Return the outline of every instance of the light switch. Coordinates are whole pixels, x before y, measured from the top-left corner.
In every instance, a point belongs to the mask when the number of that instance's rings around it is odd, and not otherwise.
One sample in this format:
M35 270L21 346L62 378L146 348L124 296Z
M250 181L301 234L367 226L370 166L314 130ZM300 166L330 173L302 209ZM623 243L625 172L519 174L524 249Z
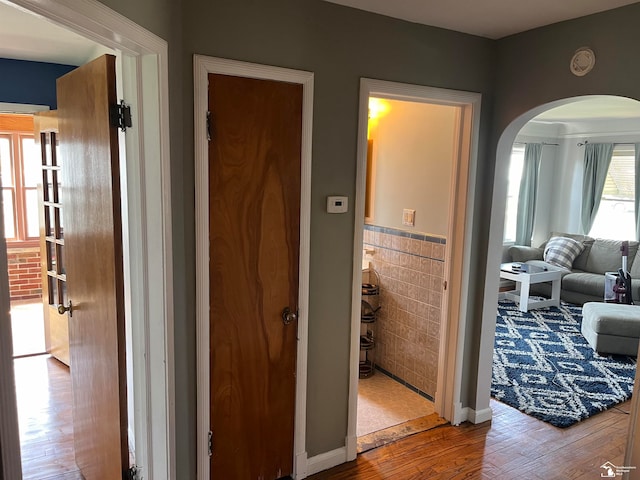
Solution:
M327 213L346 213L348 210L348 196L327 196Z
M413 209L403 209L403 213L402 224L404 225L411 226L415 226L415 210Z

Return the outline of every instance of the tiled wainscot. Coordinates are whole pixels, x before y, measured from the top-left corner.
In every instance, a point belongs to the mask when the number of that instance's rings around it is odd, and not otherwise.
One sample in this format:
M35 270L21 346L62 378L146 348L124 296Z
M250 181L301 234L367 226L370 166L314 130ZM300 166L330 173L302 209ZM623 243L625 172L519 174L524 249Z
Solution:
M436 389L445 264L446 239L442 237L415 233L384 227L365 225L364 235L365 261L370 263L378 274L381 288L380 301L382 307L378 315L376 331L376 365L418 392L434 399Z

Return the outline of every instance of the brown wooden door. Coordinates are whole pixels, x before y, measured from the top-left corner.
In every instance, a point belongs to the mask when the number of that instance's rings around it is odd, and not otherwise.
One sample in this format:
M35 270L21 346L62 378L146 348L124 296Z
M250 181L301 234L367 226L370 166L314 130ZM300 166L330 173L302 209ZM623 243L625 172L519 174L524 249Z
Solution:
M116 104L115 75L115 56L105 55L61 77L57 83L60 153L63 160L65 243L67 294L73 310L68 312L73 400L74 436L76 462L86 480L112 480L122 478L122 472L128 467L124 309L119 166L117 129L109 124L109 105Z
M64 231L62 207L62 162L58 154L58 146L59 130L56 110L34 114L34 138L41 155L42 187L39 192L40 218L40 254L42 270L42 298L44 306L45 336L46 351L69 367L70 363L68 325L68 317L66 313L60 314L57 306L67 304L66 291L66 274L64 248Z
M211 478L220 480L249 479L274 480L291 474L293 469L296 353L297 349L297 321L285 325L282 316L283 308L297 309L298 287L302 96L302 85L212 74L209 78L209 105L212 123L212 138L209 149L210 235L211 429L213 433L213 453L211 463Z

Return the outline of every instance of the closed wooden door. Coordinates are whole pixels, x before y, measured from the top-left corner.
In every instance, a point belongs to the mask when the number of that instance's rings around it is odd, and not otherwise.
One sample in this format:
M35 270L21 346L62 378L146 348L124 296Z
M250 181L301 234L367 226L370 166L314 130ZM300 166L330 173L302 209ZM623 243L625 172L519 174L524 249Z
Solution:
M283 322L283 310L288 307L295 315L298 298L302 86L288 83L209 74L209 106L211 118L211 139L209 148L210 236L210 314L211 428L213 435L213 451L211 461L211 478L220 480L251 479L272 480L290 475L293 470L296 354L297 350L297 319L291 315Z
M105 55L61 77L57 83L60 155L63 160L64 205L66 278L69 312L69 333L73 397L74 439L76 462L86 480L119 480L128 466L124 304L118 146L117 129L110 124L109 105L116 105L115 74L115 56Z
M68 317L66 313L60 313L58 306L67 304L66 291L66 271L64 249L64 232L62 199L63 195L62 174L63 163L58 154L58 146L59 130L56 110L34 114L34 138L41 156L42 188L39 194L40 216L40 254L42 270L42 297L44 306L45 338L46 351L69 367L70 363L68 327Z

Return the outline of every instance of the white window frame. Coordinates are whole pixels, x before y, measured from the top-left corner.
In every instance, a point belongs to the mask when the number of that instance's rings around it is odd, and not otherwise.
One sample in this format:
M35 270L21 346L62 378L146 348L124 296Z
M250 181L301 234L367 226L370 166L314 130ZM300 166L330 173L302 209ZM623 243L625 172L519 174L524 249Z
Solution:
M605 185L598 211L595 218L591 229L588 235L593 237L604 238L614 240L635 240L635 214L634 197L629 201L629 205L624 205L625 200L617 200L606 198L608 193ZM630 157L632 167L634 171L628 178L634 191L634 196L639 195L635 190L634 181L635 175L635 144L615 144L613 151L612 158L607 175L608 179L611 175L610 173L612 167L617 160L624 157ZM628 213L631 206L631 218L626 222L621 218L615 216L619 213L614 211L606 212L603 208L605 201L615 202L622 204L621 208ZM600 224L604 221L603 216L614 220L608 227ZM622 225L628 225L627 231L616 230L616 227Z
M524 162L525 145L514 143L511 153L509 167L507 195L505 213L504 237L503 240L504 244L515 244L519 192ZM512 227L512 232L508 232L508 226ZM511 212L513 215L512 219L507 215ZM511 226L509 222L513 222ZM518 170L516 173L516 167Z

